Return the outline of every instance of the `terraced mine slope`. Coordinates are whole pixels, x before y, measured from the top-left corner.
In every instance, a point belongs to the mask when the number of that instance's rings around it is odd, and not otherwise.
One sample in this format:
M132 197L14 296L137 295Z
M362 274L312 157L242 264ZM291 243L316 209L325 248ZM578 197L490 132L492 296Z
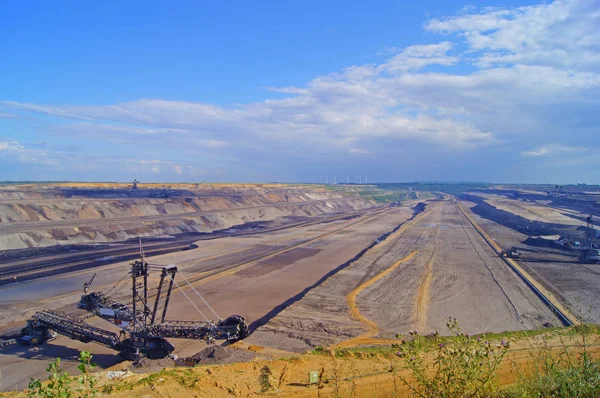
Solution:
M70 188L51 186L16 187L12 186L0 189L0 250L60 245L124 241L132 238L204 233L239 226L293 217L298 218L372 208L377 203L368 196L355 195L351 189L335 192L320 188L304 187L280 187L276 188L246 187L239 188L207 187L192 190L182 189L150 189Z
M473 202L462 202L472 212L483 229L505 250L515 245L529 250L520 249L520 254L514 260L576 316L587 322L600 323L600 265L579 261L580 252L562 246L538 247L535 239L529 239L538 235L560 235L572 241L585 242L586 232L585 220L591 213L595 218L597 231L600 218L600 196L595 193L554 196L545 193L515 190L488 190L465 197Z

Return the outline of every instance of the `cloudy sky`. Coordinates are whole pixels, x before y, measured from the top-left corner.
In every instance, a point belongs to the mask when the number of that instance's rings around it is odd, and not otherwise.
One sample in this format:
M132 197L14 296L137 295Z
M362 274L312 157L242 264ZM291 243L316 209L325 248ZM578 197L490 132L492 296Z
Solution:
M339 182L365 174L370 182L429 180L561 183L600 183L600 0L557 0L552 2L474 1L388 1L214 2L210 5L200 2L76 2L56 0L32 6L23 2L6 3L0 16L0 158L0 180L189 181L315 181L336 175Z

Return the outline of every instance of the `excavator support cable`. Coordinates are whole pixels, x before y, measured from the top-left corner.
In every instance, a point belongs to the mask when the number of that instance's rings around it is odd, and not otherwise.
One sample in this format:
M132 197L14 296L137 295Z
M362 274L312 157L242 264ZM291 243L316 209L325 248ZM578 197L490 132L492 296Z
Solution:
M182 274L180 270L179 273L184 280L204 303L214 315L217 319L222 319L216 312L209 304L200 294L195 288L183 274Z
M173 276L171 276L172 280L179 290L184 296L192 305L203 318L208 322L209 320L205 315L196 305L185 292L180 286L174 279Z

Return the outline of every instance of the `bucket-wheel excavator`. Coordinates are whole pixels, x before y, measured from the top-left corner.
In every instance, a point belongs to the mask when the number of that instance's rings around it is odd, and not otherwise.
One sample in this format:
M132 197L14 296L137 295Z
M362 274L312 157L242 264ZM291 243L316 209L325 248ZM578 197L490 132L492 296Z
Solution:
M131 300L128 304L121 303L100 292L88 292L96 274L84 286L84 292L78 306L121 327L120 334L93 326L63 313L45 310L35 313L23 330L22 341L30 344L46 342L52 335L51 331L64 335L70 338L86 342L93 341L117 350L126 359L135 361L143 357L154 359L163 358L171 353L175 348L166 339L170 337L197 339L203 339L210 343L217 339L230 341L245 338L248 332L248 328L243 317L236 314L222 320L196 290L184 277L190 288L195 292L217 317L215 321L208 320L175 280L178 270L177 265L160 266L147 264L141 250L141 259L132 263L128 275L131 279ZM196 321L166 320L166 316L174 285L178 287L183 294L206 320ZM148 278L151 271L160 271L160 280L154 294L149 294Z

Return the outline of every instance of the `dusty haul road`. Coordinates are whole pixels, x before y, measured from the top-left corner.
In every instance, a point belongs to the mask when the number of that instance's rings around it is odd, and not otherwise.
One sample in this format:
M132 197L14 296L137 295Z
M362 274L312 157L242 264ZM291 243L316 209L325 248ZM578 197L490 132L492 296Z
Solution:
M506 265L492 250L451 201L431 202L425 211L358 260L311 291L301 300L286 309L247 339L251 343L263 345L270 344L280 348L301 352L317 345L335 345L339 347L372 343L393 338L396 333L406 333L415 329L422 333L446 331L445 323L449 316L457 318L463 331L473 333L539 328L545 324L560 325L555 316ZM351 300L356 303L356 309L350 313L348 307ZM377 276L391 268L381 279ZM366 288L355 292L362 285Z
M302 298L303 294L320 283L324 277L351 260L383 234L391 231L414 215L411 205L401 207L371 210L358 217L304 226L262 234L234 237L198 242L198 249L148 258L151 264L178 264L181 274L188 279L221 317L236 314L244 315L253 328L267 322L289 304ZM88 270L2 286L0 302L0 318L3 331L17 331L25 319L41 308L60 310L76 316L84 315L83 311L75 308L84 282L91 276ZM31 348L16 345L0 350L0 369L4 380L2 388L7 391L25 387L30 377L43 377L47 363L59 355L63 360L67 371L75 372L75 358L80 350L92 351L96 362L105 368L118 364L122 360L115 352L94 343L87 344L59 337L51 343ZM129 262L123 262L95 269L98 273L92 290L108 292L115 298L126 302L130 283L127 276ZM180 292L176 291L172 297L168 315L169 319L202 320L201 316ZM206 346L203 342L172 339L176 348L175 354L182 357L195 354ZM100 327L115 330L114 326L102 319L90 318L87 322ZM195 299L196 305L207 315L211 313L190 289L186 294Z
M585 241L585 220L592 206L597 213L597 206L587 205L596 201L569 199L566 205L559 207L553 203L542 205L545 201L531 202L507 198L499 195L486 195L488 204L484 206L470 202L462 202L465 208L469 208L477 222L503 248L507 249L514 245L527 245L529 236L543 232L549 234L558 234L574 240ZM536 246L530 246L534 251L523 251L515 261L574 314L585 322L600 323L600 269L598 264L582 263L577 252L559 249L552 252L535 252ZM524 230L518 226L523 225L529 220L529 230ZM515 223L512 215L521 215L519 222ZM594 218L597 222L599 214L595 213Z

